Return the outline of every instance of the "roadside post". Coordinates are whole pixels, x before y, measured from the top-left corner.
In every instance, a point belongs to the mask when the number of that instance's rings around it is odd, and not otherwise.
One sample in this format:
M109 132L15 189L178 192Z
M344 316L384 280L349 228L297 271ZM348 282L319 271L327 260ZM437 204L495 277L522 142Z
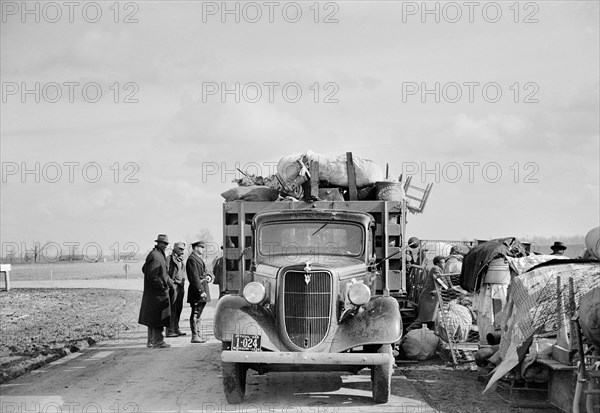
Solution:
M10 291L10 278L11 264L0 264L0 274L4 276L6 291Z

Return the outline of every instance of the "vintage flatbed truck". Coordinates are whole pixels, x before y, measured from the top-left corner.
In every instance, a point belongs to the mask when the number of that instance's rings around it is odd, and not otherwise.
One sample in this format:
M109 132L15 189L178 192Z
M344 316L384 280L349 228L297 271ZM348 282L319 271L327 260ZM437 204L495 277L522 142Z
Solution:
M223 206L223 241L225 295L218 301L214 323L215 337L222 341L223 383L227 401L233 404L240 403L244 399L247 370L252 369L261 374L276 371L347 371L355 373L366 367L371 369L372 392L375 403L388 402L394 363L393 345L401 339L403 327L402 316L414 317L414 307L407 298L409 289L406 283L406 264L409 239L406 235L407 200L395 201L378 200L352 201L280 202L253 202L241 201L225 202ZM417 238L410 238L411 248L418 245Z

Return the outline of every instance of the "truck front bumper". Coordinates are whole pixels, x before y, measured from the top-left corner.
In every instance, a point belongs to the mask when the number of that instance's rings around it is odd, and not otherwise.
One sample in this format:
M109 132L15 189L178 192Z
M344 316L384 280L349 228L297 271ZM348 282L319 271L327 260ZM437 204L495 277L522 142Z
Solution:
M383 365L391 363L391 358L389 354L381 353L326 353L304 352L257 352L235 351L223 351L221 358L223 362L240 363L267 364L326 365Z

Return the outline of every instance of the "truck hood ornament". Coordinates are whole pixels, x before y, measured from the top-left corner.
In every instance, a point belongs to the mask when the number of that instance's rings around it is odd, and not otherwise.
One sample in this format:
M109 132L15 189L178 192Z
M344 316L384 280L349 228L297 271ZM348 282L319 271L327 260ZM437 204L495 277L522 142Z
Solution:
M312 270L310 266L310 262L306 260L306 264L304 268L305 273L304 276L304 280L307 285L310 283L311 279L311 275L310 273Z

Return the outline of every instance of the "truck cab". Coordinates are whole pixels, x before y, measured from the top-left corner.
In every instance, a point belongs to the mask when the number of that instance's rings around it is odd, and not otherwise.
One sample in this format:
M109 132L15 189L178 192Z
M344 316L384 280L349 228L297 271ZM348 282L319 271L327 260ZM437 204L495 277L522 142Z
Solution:
M403 327L399 300L406 295L405 269L402 264L407 246L403 236L406 210L405 202L376 201L258 202L236 201L224 203L224 251L226 288L230 294L223 296L218 303L215 318L215 337L223 342L222 360L224 389L228 403L240 403L244 397L247 370L251 369L263 374L272 371L346 371L356 373L364 368L370 368L374 402L382 403L388 402L394 362L392 346L401 339Z

